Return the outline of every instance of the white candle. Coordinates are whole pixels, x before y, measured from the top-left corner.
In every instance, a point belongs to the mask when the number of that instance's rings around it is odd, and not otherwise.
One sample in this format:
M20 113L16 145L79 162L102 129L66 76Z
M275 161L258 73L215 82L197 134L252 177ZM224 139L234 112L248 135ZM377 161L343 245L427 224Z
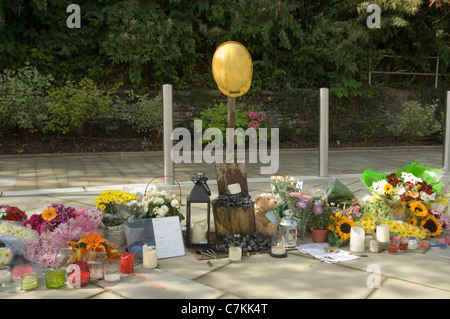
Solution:
M380 242L385 243L389 242L389 226L385 224L380 224L382 225L378 225L376 229L377 240Z
M11 272L8 266L8 269L0 269L0 283L5 282L9 282L12 278Z
M280 245L278 242L278 244L271 247L271 254L273 255L280 256L286 254L286 247L284 245Z
M206 243L206 239L207 225L205 222L202 222L198 223L194 223L192 229L192 233L191 242L194 243Z
M237 194L241 193L241 187L239 183L234 183L236 184L231 184L227 185L229 191L231 195Z
M373 238L371 235L366 235L365 238L365 247L369 247L370 245L370 241L374 239Z
M148 246L144 244L143 247L143 268L147 269L151 269L156 268L158 263L157 256L157 251L155 246Z
M365 231L360 227L351 227L350 240L350 250L353 252L363 252L365 248Z
M374 252L378 253L379 252L379 248L378 243L376 240L370 240L369 248L370 252Z
M229 260L235 262L239 262L241 261L242 253L242 248L239 246L231 246L229 249Z

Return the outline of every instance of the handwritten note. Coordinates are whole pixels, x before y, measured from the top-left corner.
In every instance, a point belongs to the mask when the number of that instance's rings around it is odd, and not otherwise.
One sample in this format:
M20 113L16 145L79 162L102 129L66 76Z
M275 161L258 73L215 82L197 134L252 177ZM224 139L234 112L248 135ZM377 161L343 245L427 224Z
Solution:
M155 244L157 248L157 255L158 259L178 256L185 255L185 251L180 224L179 217L175 216L169 216L171 217L157 218L153 218L153 227L155 240Z

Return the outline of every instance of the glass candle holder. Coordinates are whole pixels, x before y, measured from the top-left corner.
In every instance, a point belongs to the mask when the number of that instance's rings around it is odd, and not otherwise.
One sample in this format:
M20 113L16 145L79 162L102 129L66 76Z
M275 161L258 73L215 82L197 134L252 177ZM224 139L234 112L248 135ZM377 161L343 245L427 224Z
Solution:
M409 242L409 238L401 238L399 241L399 252L405 253L406 252L407 252Z
M241 245L237 244L233 244L230 248L229 246L229 260L232 262L241 262L242 256L242 249Z
M12 270L12 279L15 280L20 280L24 274L33 272L32 271L32 269L31 265L27 264L22 264L18 265L15 265Z
M0 267L0 284L3 282L8 282L12 281L12 275L10 266L4 266Z
M46 282L46 288L49 289L58 289L65 285L65 271L61 270L55 270L46 274L45 278Z
M392 255L394 255L398 254L400 241L397 239L392 239L389 241L388 248L388 253Z
M86 261L75 261L67 267L66 272L67 270L67 286L70 288L79 288L88 284L90 273L89 268Z
M2 282L0 285L0 288L1 292L7 294L11 294L20 292L22 285L20 280L14 281L11 278L11 281Z
M30 272L32 273L27 273L22 275L22 290L26 291L30 291L35 289L38 288L38 274L34 272Z
M114 258L116 259L110 259L105 261L104 266L104 280L109 283L116 283L120 281L121 266L121 262L119 258Z
M126 274L135 272L134 271L134 253L130 253L124 252L121 257L121 272Z
M106 253L104 252L97 252L91 251L85 255L85 260L89 269L90 275L89 279L95 280L99 280L103 279L103 273L104 263L106 259Z

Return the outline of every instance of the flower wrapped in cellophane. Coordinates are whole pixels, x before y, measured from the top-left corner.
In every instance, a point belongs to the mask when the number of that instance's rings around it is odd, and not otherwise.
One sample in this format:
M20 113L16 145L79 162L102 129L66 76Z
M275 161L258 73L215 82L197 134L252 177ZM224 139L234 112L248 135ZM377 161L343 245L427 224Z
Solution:
M374 196L372 200L365 205L363 209L367 215L367 219L362 221L367 224L370 224L370 218L375 218L376 221L383 223L392 220L402 221L426 232L431 237L440 235L442 232L442 226L439 221L440 217L436 210L433 210L433 206L438 198L442 185L439 180L441 176L439 169L424 166L417 164L421 161L420 159L392 173L388 174L377 173L370 170L364 171L361 178L366 187L371 191ZM393 227L392 232L399 228L397 223L390 223ZM405 233L415 232L415 228L410 231ZM446 220L443 216L442 221ZM400 228L404 230L405 226Z

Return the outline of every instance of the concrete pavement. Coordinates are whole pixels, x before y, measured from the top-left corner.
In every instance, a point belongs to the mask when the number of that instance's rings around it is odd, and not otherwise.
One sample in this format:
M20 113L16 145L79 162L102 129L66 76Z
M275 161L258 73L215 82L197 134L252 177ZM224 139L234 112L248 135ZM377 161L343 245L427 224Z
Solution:
M136 260L135 272L146 279L132 275L123 275L118 285L108 287L104 282L92 283L80 289L69 289L65 287L55 291L46 289L42 283L37 291L15 294L0 294L0 298L11 299L20 298L41 299L45 298L80 299L179 299L188 301L194 299L359 299L390 299L421 298L450 299L450 280L448 276L450 249L431 248L426 251L411 251L394 257L386 252L372 253L367 250L357 259L335 264L324 263L298 250L290 250L286 259L276 259L266 253L244 256L241 263L232 263L226 258L198 261L187 249L184 256L160 259L158 269L143 270L140 260ZM163 153L116 153L112 154L72 154L29 156L0 156L0 204L16 205L30 213L39 212L46 203L59 202L75 207L94 206L94 200L102 190L117 188L143 188L152 179L163 174ZM442 147L351 149L329 150L329 177L318 178L318 150L286 150L280 152L280 166L276 175L295 176L303 180L306 187L325 188L337 177L358 195L367 193L360 179L360 174L366 169L387 173L397 169L419 158L423 158L423 165L442 168ZM196 164L177 164L175 168L175 175L181 186L183 204L193 185L189 178L198 170L207 174L213 195L217 194L214 165ZM254 198L256 194L270 191L269 176L260 175L260 164L246 164L250 195ZM373 285L374 269L379 269L379 285ZM147 281L155 282L166 289L159 288ZM309 237L299 243L312 242ZM448 175L444 174L444 180L449 181ZM36 265L32 265L37 271L41 268ZM343 246L343 250L348 250L348 246Z

